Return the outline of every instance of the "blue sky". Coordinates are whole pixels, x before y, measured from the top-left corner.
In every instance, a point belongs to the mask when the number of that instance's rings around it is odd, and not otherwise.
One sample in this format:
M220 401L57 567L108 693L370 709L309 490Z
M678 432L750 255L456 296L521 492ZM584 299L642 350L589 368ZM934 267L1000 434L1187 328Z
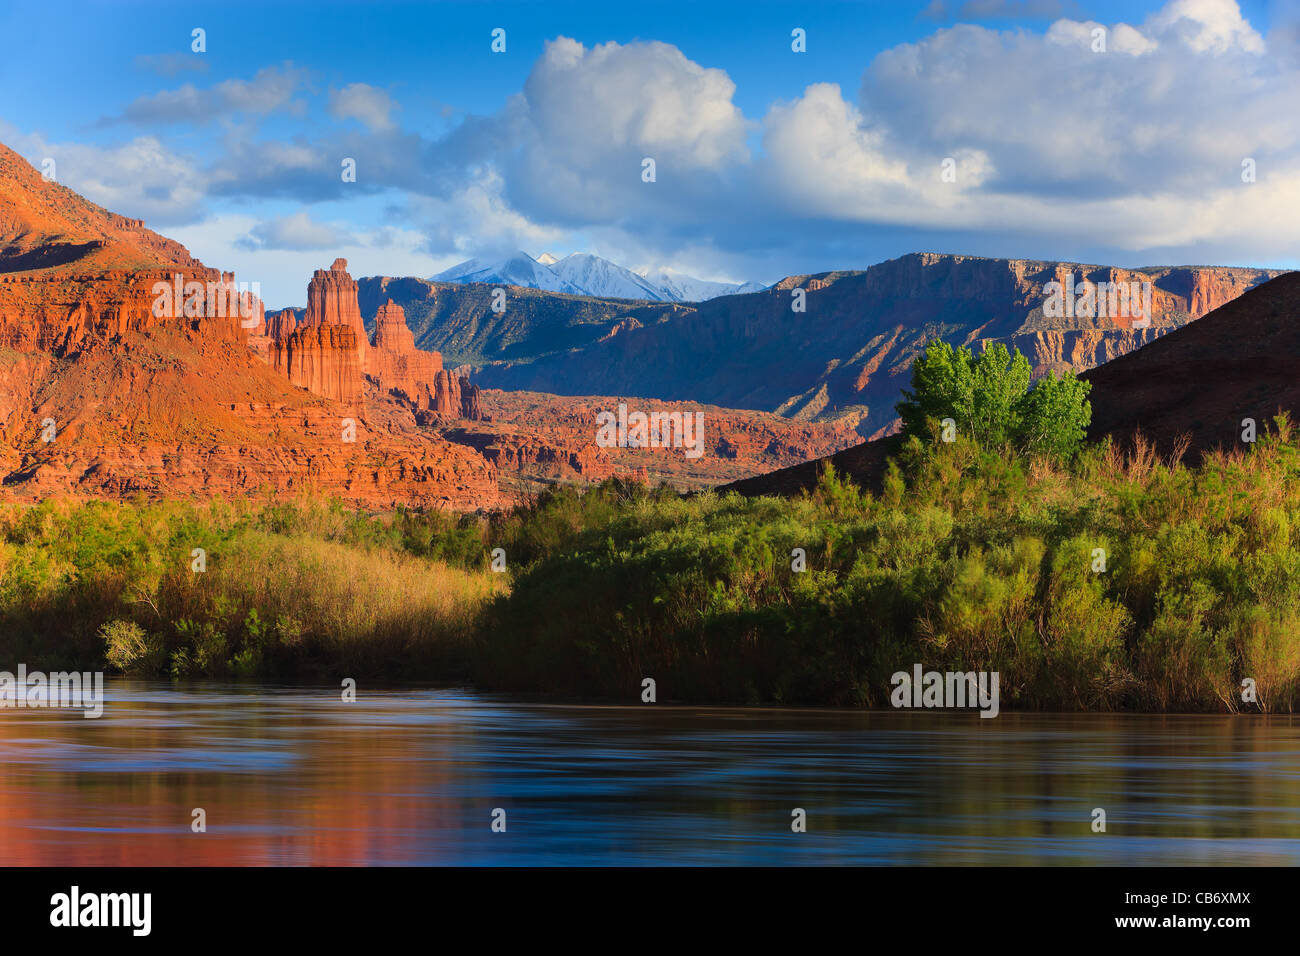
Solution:
M928 0L922 3L550 3L242 4L101 3L25 5L0 11L2 34L21 38L0 62L0 138L36 164L53 157L62 183L185 243L204 261L260 283L269 306L301 303L311 271L344 254L354 274L429 275L474 254L592 251L634 268L673 267L704 277L769 282L794 272L854 268L916 250L1144 265L1176 262L1296 266L1300 195L1300 54L1295 5L1224 0L1100 3L1017 0ZM506 53L491 52L491 30L506 29ZM357 182L342 182L341 159L356 159ZM795 27L807 31L807 52L790 50ZM194 27L206 30L206 52L191 52ZM641 180L643 158L656 159L656 182Z

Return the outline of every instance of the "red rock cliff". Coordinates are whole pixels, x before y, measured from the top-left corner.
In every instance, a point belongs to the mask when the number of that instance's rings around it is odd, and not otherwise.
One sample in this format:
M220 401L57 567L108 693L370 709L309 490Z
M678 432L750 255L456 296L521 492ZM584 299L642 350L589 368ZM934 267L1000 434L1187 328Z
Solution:
M357 284L347 272L347 259L337 258L328 270L316 270L309 285L307 312L303 324L309 327L325 325L341 325L350 327L354 330L359 366L364 373L367 362L368 342L357 299Z
M361 405L362 386L355 332L346 325L305 325L271 346L271 365L294 384L320 395L350 406Z
M433 398L430 409L434 414L442 416L478 420L482 418L480 389L465 378L452 371L442 370L437 375L433 391Z
M369 361L369 374L378 380L382 387L397 393L412 403L418 411L430 409L434 402L434 384L442 368L441 353L420 351L415 348L414 337L407 324L404 309L389 300L377 310L375 335Z
M368 350L357 300L356 284L346 271L346 259L336 259L329 270L316 270L309 284L307 313L303 323L295 325L295 314L291 309L275 313L267 323L267 362L293 383L316 394L359 408L362 403L363 385L362 381Z

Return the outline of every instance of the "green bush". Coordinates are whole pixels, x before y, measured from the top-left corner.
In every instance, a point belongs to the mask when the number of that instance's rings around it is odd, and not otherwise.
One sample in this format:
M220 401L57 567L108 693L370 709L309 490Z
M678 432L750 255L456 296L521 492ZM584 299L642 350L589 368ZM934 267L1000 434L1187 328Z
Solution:
M1081 447L1092 415L1087 396L1091 385L1076 378L1072 370L1059 377L1050 372L1031 386L1031 369L1028 359L1017 349L1011 354L1003 344L986 345L977 358L969 348L934 340L913 364L910 388L897 406L904 436L928 440L943 420L952 419L958 432L986 449L1010 445L1023 452L1040 453L1068 459Z

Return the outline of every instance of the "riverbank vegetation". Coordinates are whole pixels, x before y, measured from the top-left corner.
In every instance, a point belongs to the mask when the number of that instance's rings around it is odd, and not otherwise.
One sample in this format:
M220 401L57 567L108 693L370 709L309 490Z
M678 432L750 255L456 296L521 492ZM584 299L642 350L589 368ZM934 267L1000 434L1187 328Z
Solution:
M1000 672L1003 708L1186 710L1294 709L1300 696L1300 444L1285 417L1251 448L1209 455L1196 467L1159 459L1148 447L1087 446L1068 463L972 443L910 440L874 494L828 471L814 491L794 499L692 496L615 481L585 490L561 488L497 521L437 514L364 515L335 504L46 503L0 509L0 653L31 668L99 667L150 676L471 680L484 688L637 701L644 677L655 679L659 700L809 703L887 707L891 674L912 669ZM1242 680L1253 679L1259 704L1242 703ZM490 570L495 548L504 551L505 572ZM197 548L206 553L206 570L193 571Z
M444 515L371 517L340 505L305 501L288 503L96 502L45 502L33 507L11 505L0 509L0 651L5 659L56 669L96 667L149 676L307 678L336 674L397 679L429 675L466 676L476 622L487 600L504 589L505 581L469 557L483 553L480 529Z
M549 546L529 556L507 596L489 606L483 676L494 686L630 696L643 677L655 677L660 694L683 699L887 706L891 675L920 663L928 670L1000 672L1002 705L1010 708L1186 711L1295 710L1300 693L1300 446L1285 418L1250 450L1207 455L1195 469L1158 457L1142 440L1126 452L1109 444L1084 448L1070 463L984 448L960 437L952 443L910 441L874 496L828 472L813 493L794 500L707 495L688 500L647 492L611 511L603 493L562 493L535 508L522 527L549 527ZM1242 702L1242 681L1253 680L1256 703Z

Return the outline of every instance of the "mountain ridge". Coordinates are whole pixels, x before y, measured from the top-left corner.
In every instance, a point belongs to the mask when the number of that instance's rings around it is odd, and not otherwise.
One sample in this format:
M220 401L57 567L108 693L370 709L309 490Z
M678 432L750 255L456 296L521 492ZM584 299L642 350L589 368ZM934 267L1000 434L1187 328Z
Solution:
M866 268L790 276L761 292L718 297L669 315L651 308L618 321L607 315L602 334L566 348L485 355L478 379L487 387L563 393L572 381L598 392L622 390L669 399L686 397L727 407L772 411L803 421L855 420L865 438L892 426L894 402L908 381L911 364L927 342L938 337L963 346L994 339L1026 353L1037 374L1070 368L1079 372L1104 363L1198 318L1280 272L1242 267L1165 267L1147 272L1047 260L1012 260L916 252ZM1150 291L1152 313L1149 324L1100 316L1050 316L1048 287L1069 277L1082 281L1133 284Z
M588 253L573 253L559 260L547 252L535 259L523 251L516 251L504 259L490 260L471 258L433 276L427 281L463 284L478 283L536 289L601 298L621 298L642 301L671 302L696 302L719 296L760 290L764 287L756 283L728 283L700 279L669 269L656 270L654 279L649 272L638 273L599 256Z

